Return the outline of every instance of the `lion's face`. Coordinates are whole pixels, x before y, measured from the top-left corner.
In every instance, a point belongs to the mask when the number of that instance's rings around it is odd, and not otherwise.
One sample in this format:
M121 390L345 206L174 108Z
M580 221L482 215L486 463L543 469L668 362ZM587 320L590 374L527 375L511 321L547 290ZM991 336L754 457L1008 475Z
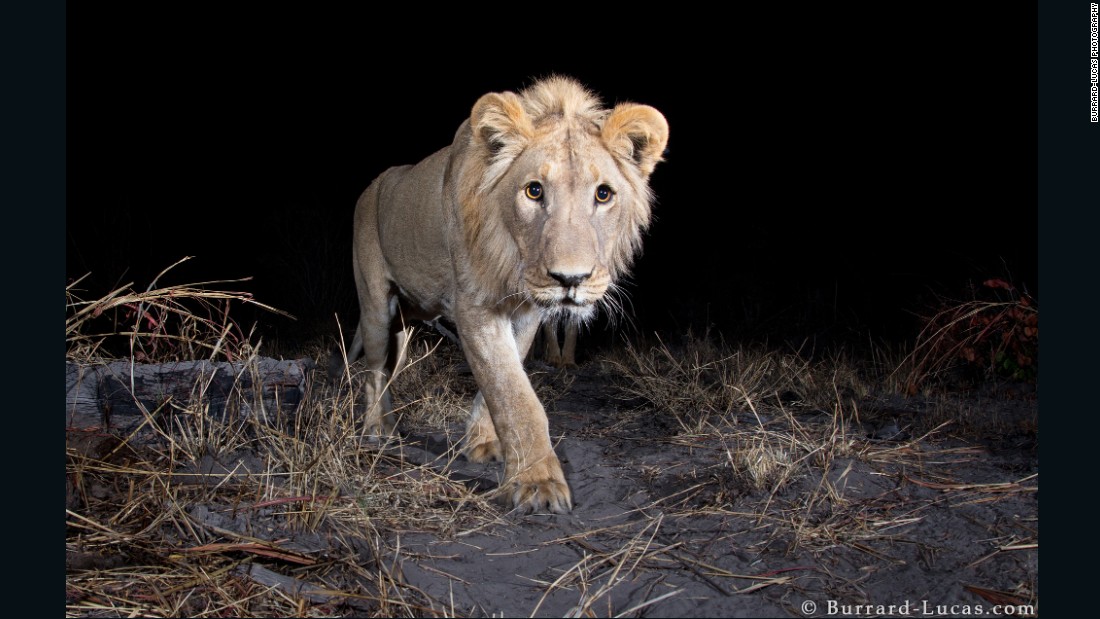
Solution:
M613 282L612 269L621 228L633 224L626 215L639 199L597 136L584 133L577 135L559 127L523 153L495 189L507 195L511 205L508 227L519 250L523 289L535 303L550 310L563 310L581 317L588 317Z
M589 318L615 281L627 269L640 245L642 232L649 223L651 196L647 181L667 142L667 124L659 112L648 106L625 104L608 111L580 90L574 99L563 97L552 82L533 92L485 95L474 107L471 120L474 138L473 167L468 175L477 180L476 190L466 194L464 209L467 238L472 248L500 267L491 275L501 298L521 297L530 300L550 314L569 314L578 319Z

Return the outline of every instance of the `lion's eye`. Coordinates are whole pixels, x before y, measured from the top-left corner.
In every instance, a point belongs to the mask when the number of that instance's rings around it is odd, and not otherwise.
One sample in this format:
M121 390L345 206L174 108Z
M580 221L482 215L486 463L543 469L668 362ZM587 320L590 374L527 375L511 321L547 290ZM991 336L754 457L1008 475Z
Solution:
M605 204L611 200L615 193L608 185L601 185L596 188L595 197L596 201L601 204Z
M542 185L538 182L531 182L526 186L525 191L526 197L532 200L537 201L541 200L543 195L543 190Z

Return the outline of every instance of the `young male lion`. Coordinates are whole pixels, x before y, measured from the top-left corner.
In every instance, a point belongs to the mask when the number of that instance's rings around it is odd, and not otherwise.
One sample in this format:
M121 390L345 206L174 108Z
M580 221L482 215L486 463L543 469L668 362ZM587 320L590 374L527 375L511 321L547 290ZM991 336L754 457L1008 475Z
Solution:
M354 222L354 268L361 316L348 356L349 362L363 352L370 373L366 393L368 431L382 433L393 431L392 407L385 391L391 327L400 306L403 319L431 319L443 316L454 323L480 391L472 403L463 452L471 461L503 460L506 468L502 489L516 508L566 512L572 508L571 493L550 442L547 418L522 365L540 322L565 317L578 322L592 317L599 302L629 266L649 222L652 196L647 181L666 148L669 127L663 115L650 106L626 103L606 110L593 95L570 78L554 77L540 81L519 93L489 93L480 98L456 133L453 143L417 164L390 168L374 180L358 200Z

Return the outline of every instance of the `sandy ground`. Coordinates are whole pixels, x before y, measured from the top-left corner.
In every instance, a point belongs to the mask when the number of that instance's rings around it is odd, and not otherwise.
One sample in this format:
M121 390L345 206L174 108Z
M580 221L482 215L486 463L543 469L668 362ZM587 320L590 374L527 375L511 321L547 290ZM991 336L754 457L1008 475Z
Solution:
M921 420L943 405L914 398L864 398L859 421L842 437L852 448L826 460L810 462L777 491L757 489L731 467L730 446L719 432L686 436L669 415L638 407L591 365L573 373L549 408L550 428L574 495L575 509L567 515L497 513L441 535L434 527L417 527L415 517L377 527L381 540L336 540L324 530L307 533L286 526L277 509L242 511L215 504L190 506L190 515L205 527L279 542L281 547L315 557L356 547L364 563L384 564L425 616L643 616L661 617L806 616L938 616L989 613L995 604L1038 604L1038 395L999 390L952 403L961 419L926 436ZM407 430L383 474L399 474L425 462L469 486L491 490L500 475L500 464L477 465L447 455L459 438L460 427L435 432ZM335 614L371 611L372 603L311 590L355 590L355 584L336 572L296 573L289 564L260 558L243 575L327 606ZM783 420L745 413L730 421L732 429L764 431ZM796 419L808 431L830 424L825 412L801 411ZM246 456L232 462L210 461L206 472L259 467ZM86 567L81 556L69 556L69 570Z
M537 515L506 517L500 523L452 540L406 533L400 541L411 557L401 563L407 580L464 615L567 616L581 609L600 615L618 615L639 607L638 616L724 617L729 616L803 616L903 614L907 603L913 614L964 614L999 603L1028 603L1038 596L1038 444L1024 436L969 442L949 436L918 441L896 428L921 410L880 403L882 426L863 434L882 455L835 459L824 473L835 493L821 494L822 477L805 474L774 495L747 490L731 475L725 445L707 440L668 440L678 430L653 412L624 412L598 376L581 372L550 414L552 432L563 436L557 447L576 499L575 511L566 516ZM1003 403L990 416L1037 415L1037 401ZM455 461L457 473L490 478L496 472ZM797 531L789 521L809 512Z

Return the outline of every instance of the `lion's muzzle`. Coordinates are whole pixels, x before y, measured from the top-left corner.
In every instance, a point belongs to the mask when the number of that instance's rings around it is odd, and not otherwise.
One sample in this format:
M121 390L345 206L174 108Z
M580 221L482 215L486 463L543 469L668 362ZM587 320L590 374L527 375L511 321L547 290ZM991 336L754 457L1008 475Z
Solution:
M607 286L601 284L601 278L593 276L594 270L580 273L565 271L553 271L547 270L545 280L530 285L531 297L541 306L551 309L564 309L571 312L579 311L583 314L588 314L605 293Z

